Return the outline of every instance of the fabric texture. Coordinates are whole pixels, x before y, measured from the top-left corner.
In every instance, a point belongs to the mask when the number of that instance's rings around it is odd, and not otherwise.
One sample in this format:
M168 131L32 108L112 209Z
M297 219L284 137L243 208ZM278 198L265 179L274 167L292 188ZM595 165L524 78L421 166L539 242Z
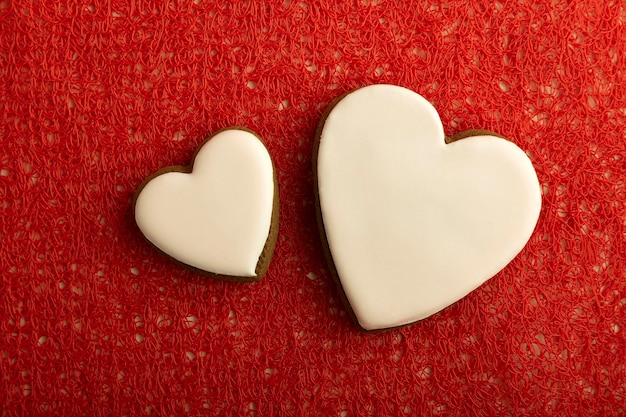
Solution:
M467 1L207 1L203 0L54 2L0 0L0 416L64 415L383 416L441 415L446 416L616 416L626 414L626 10L623 1ZM327 269L317 229L312 182L311 153L316 126L325 108L343 93L373 83L391 83L410 88L431 101L440 114L447 136L466 129L486 129L501 133L529 153L542 185L543 205L537 229L521 254L499 274L453 306L412 326L376 334L362 334L350 320ZM188 163L199 142L226 126L246 126L263 137L275 163L280 187L280 227L276 250L267 275L259 283L241 284L210 280L173 264L147 244L134 223L131 206L134 191L146 176L164 166Z

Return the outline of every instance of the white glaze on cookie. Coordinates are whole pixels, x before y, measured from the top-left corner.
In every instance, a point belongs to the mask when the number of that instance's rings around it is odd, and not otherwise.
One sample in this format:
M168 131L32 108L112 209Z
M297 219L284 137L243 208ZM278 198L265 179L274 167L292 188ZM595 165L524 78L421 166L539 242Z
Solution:
M428 317L460 299L504 268L521 250L531 236L539 216L541 201L539 182L531 162L524 152L510 141L487 135L473 137L446 144L442 124L434 107L420 95L398 86L375 85L356 90L339 101L326 118L319 139L317 170L319 198L324 228L332 258L344 291L361 327L371 330L400 326Z
M198 152L194 160L193 173L170 172L159 175L149 181L140 192L135 203L135 216L137 224L148 240L164 252L182 263L213 273L232 276L249 277L256 276L255 270L270 231L274 194L273 166L267 150L255 135L247 131L236 129L228 129L219 133L206 142Z

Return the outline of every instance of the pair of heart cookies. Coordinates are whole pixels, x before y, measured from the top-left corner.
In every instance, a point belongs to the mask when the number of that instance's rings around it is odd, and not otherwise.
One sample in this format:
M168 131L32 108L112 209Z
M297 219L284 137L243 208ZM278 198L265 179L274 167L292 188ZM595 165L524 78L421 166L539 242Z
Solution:
M361 329L371 331L398 327L426 318L459 300L500 271L522 250L536 226L541 206L540 186L530 159L515 144L487 131L471 131L446 139L438 113L426 99L405 88L389 85L371 85L344 95L326 111L317 131L313 158L319 224L322 240L332 273L338 283L350 312ZM276 175L269 153L258 136L247 129L231 128L218 132L200 146L190 167L169 167L156 172L142 183L136 194L134 204L136 223L150 243L178 262L221 279L256 282L266 273L277 240L279 207Z

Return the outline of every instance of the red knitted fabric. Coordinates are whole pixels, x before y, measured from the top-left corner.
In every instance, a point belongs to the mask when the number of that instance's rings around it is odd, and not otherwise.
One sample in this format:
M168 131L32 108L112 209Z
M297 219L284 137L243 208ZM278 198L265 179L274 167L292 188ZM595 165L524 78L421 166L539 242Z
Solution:
M626 9L623 1L481 0L425 1L209 1L205 0L50 2L0 0L0 416L79 415L368 416L522 416L616 416L626 414ZM464 299L436 315L408 327L378 334L361 334L347 316L326 266L316 224L311 166L312 137L323 110L342 93L373 83L390 83L408 87L430 100L440 113L447 135L473 127L497 131L529 152L542 185L543 207L536 231L522 253L498 275ZM242 284L214 281L177 267L147 244L134 223L130 200L145 176L166 165L188 163L197 145L212 132L230 125L248 126L263 137L274 160L280 184L280 236L268 274L260 283Z

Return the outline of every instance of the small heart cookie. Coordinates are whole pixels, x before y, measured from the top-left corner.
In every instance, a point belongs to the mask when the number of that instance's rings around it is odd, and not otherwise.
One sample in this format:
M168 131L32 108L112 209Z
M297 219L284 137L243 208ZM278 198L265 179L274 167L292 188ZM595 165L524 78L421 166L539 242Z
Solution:
M200 145L189 167L173 166L161 169L146 179L137 190L134 200L134 212L137 225L148 241L168 256L185 265L199 271L208 273L215 278L234 281L259 281L266 272L275 247L278 230L278 197L276 176L270 156L260 138L251 131L240 128L228 128L217 133Z
M541 207L540 185L531 162L524 152L511 142L491 133L471 132L446 140L442 124L434 107L421 96L405 88L389 85L375 85L356 90L342 97L328 109L318 128L314 158L318 215L322 237L333 273L359 326L368 331L398 327L426 318L462 298L500 271L522 250L535 228Z

